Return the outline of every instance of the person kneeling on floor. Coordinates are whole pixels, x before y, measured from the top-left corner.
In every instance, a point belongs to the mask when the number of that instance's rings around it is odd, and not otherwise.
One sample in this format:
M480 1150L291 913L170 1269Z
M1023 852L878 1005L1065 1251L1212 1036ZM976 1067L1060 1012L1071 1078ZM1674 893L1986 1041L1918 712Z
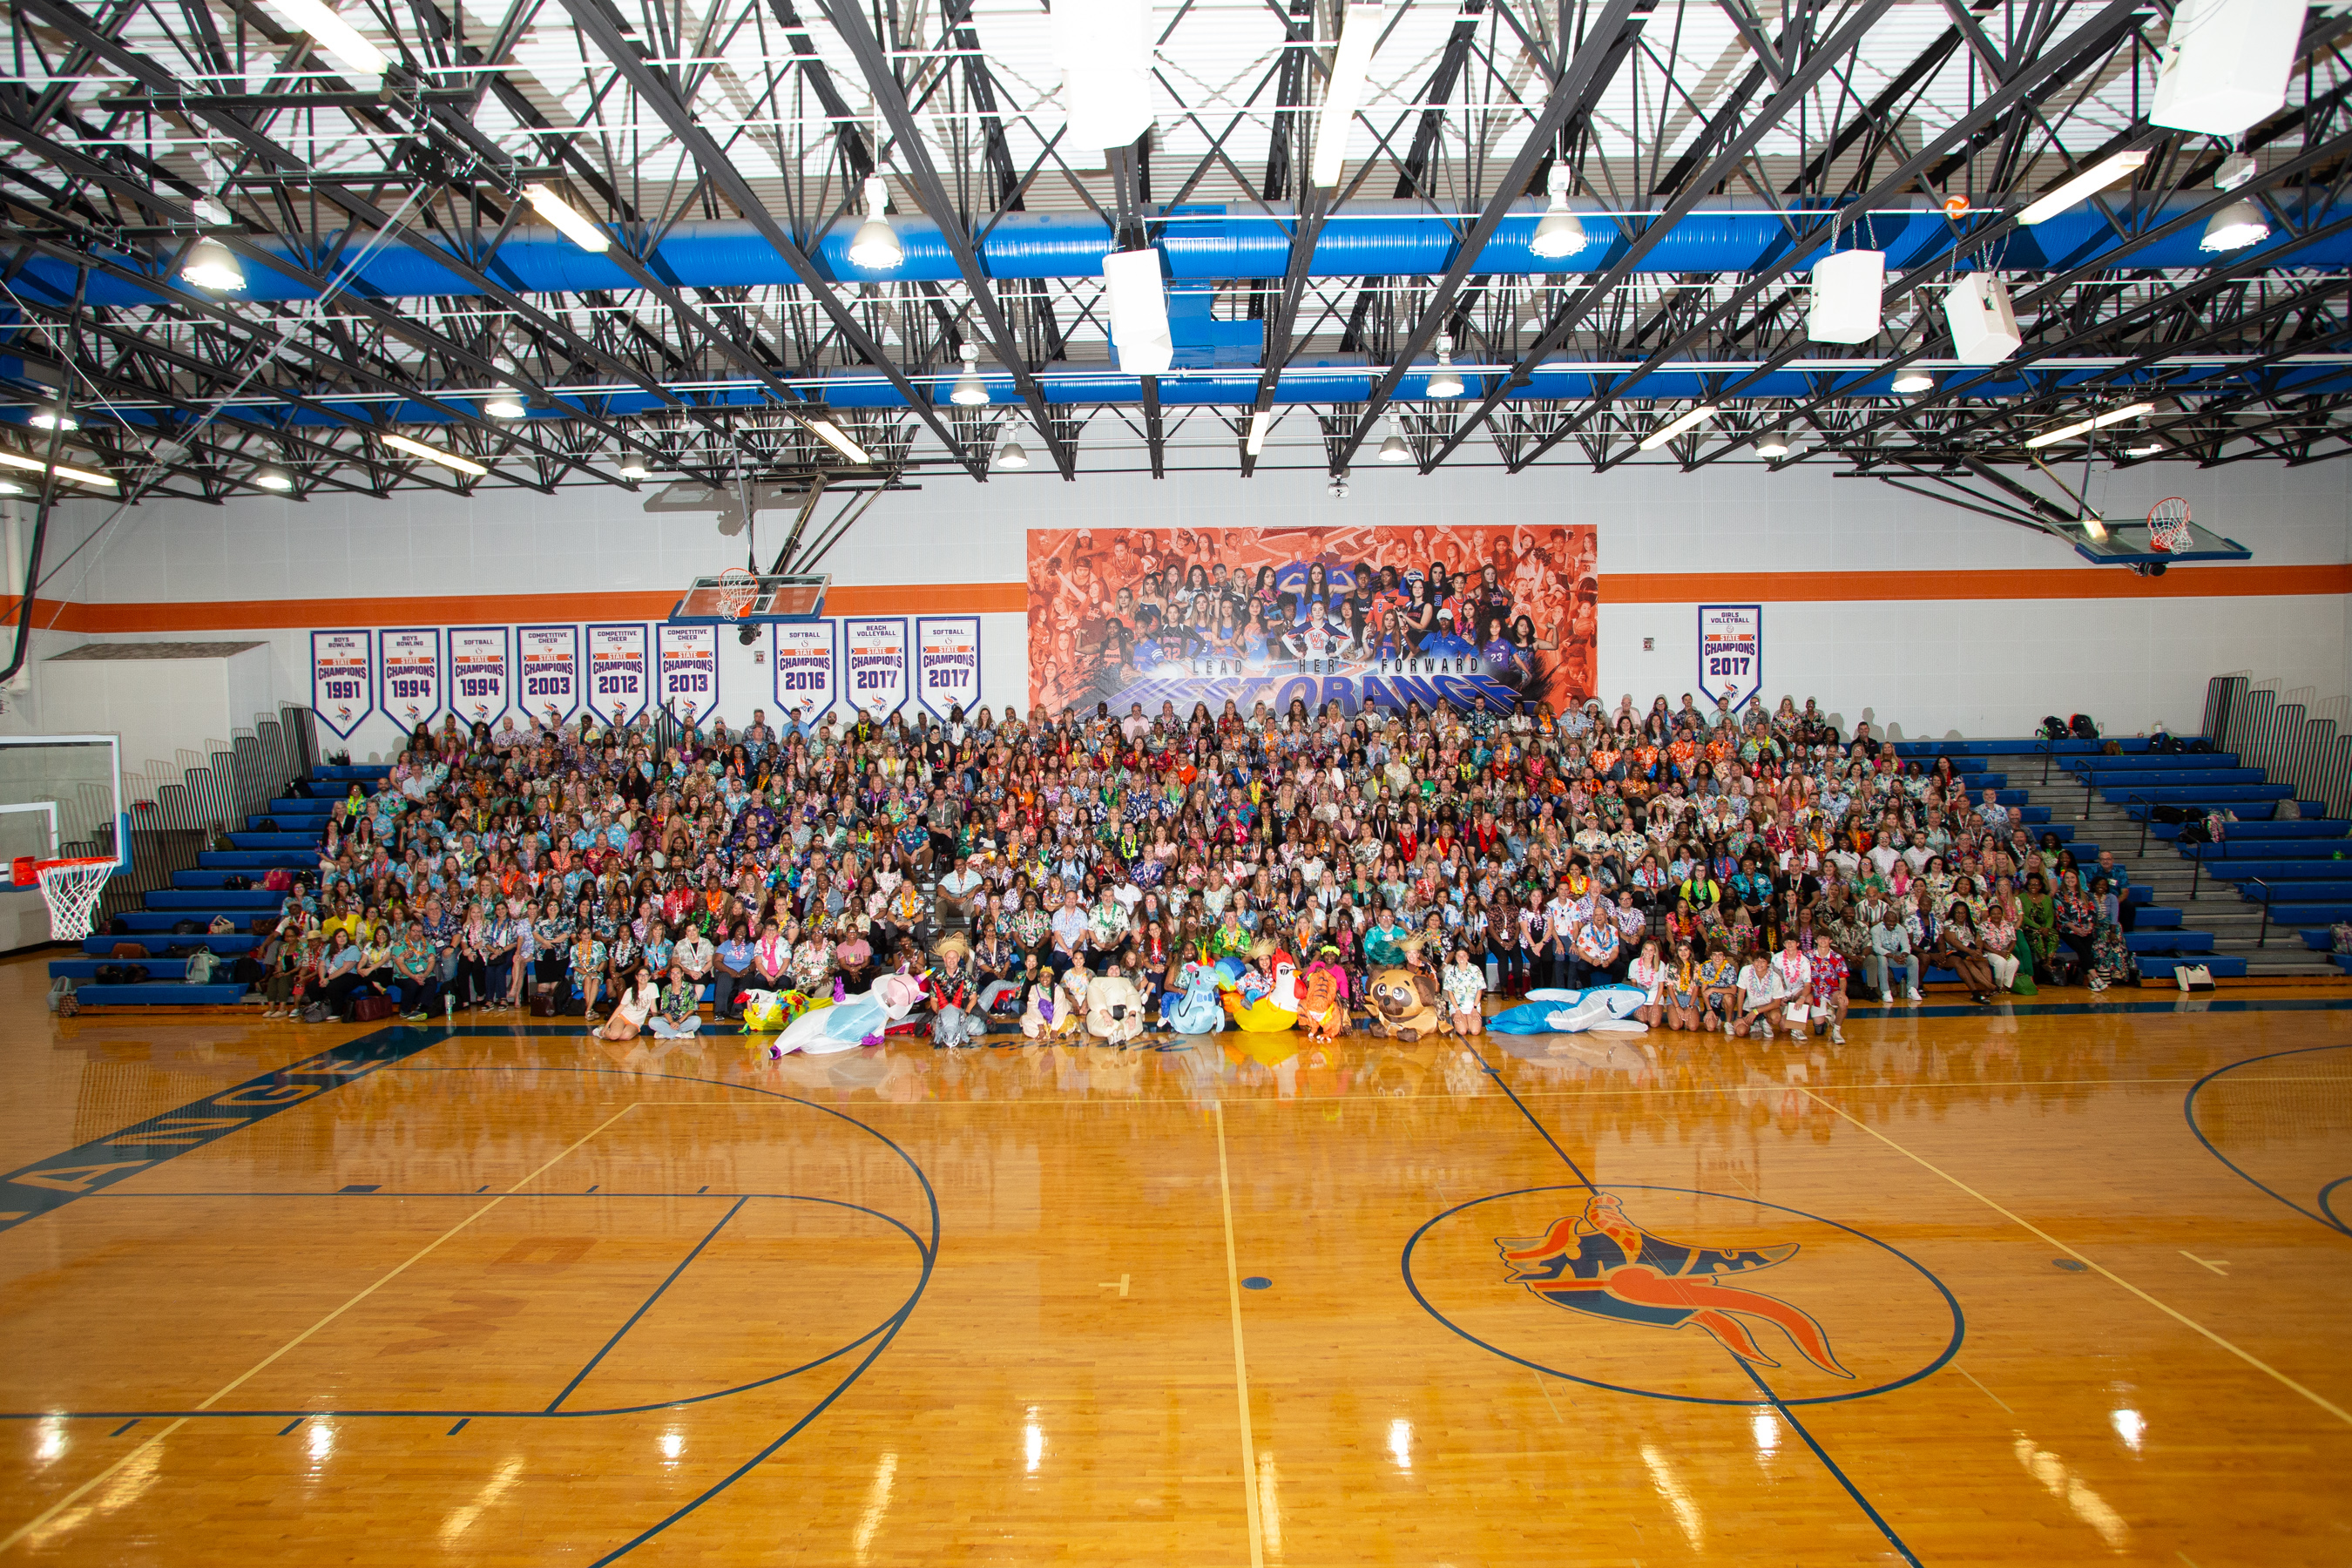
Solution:
M660 1038L681 1038L693 1037L699 1028L698 985L687 974L684 966L673 958L656 1008L648 1020L649 1032Z

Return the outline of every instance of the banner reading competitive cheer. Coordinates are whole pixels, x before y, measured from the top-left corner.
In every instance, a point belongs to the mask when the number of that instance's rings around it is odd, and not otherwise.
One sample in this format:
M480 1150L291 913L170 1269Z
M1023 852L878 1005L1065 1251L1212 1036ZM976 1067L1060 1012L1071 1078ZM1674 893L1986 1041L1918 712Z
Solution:
M691 724L713 712L719 695L718 629L709 626L675 626L665 624L657 628L658 695L662 708L683 723Z
M1402 527L1368 525L1323 529L1031 530L1028 535L1030 703L1051 713L1108 700L1116 715L1139 700L1150 715L1171 700L1181 715L1204 701L1215 714L1229 699L1246 715L1259 700L1279 713L1298 699L1312 711L1335 700L1349 713L1368 704L1398 710L1414 702L1504 713L1548 702L1556 711L1594 694L1597 586L1594 531L1589 524L1537 529L1482 526Z

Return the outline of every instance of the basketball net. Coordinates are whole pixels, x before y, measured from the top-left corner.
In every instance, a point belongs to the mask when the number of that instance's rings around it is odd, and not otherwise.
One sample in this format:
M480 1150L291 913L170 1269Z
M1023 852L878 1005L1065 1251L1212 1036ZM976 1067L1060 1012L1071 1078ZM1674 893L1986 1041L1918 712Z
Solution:
M2193 548L2193 535L2189 527L2190 514L2189 504L2184 498L2174 497L2163 500L2151 509L2148 518L2150 550L2166 552L2182 552Z
M745 568L730 567L722 572L716 588L717 602L722 613L732 617L740 617L758 595L758 582L755 576Z
M90 935L99 892L119 867L116 861L109 857L42 861L36 867L43 896L50 912L53 940L79 941Z

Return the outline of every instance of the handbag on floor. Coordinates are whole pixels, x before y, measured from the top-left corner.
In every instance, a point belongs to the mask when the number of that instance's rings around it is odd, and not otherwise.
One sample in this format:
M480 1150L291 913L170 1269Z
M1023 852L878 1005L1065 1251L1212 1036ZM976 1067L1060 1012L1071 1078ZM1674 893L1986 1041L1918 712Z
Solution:
M2215 987L2209 967L2201 964L2179 964L2175 967L2174 975L2179 990L2184 993L2214 991Z
M389 995L370 994L353 998L350 1007L352 1021L361 1023L380 1021L398 1016L398 1004L396 999Z

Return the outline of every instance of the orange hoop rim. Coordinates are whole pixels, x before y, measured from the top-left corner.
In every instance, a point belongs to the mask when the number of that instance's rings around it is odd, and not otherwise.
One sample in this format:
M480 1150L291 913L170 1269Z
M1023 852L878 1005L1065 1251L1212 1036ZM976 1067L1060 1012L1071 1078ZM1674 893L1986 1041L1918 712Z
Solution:
M739 617L746 612L758 595L759 578L746 567L731 566L719 574L719 582L717 590L721 608Z
M104 866L119 868L121 862L113 857L65 858L51 859L37 859L34 865L37 872L57 868L90 866Z

